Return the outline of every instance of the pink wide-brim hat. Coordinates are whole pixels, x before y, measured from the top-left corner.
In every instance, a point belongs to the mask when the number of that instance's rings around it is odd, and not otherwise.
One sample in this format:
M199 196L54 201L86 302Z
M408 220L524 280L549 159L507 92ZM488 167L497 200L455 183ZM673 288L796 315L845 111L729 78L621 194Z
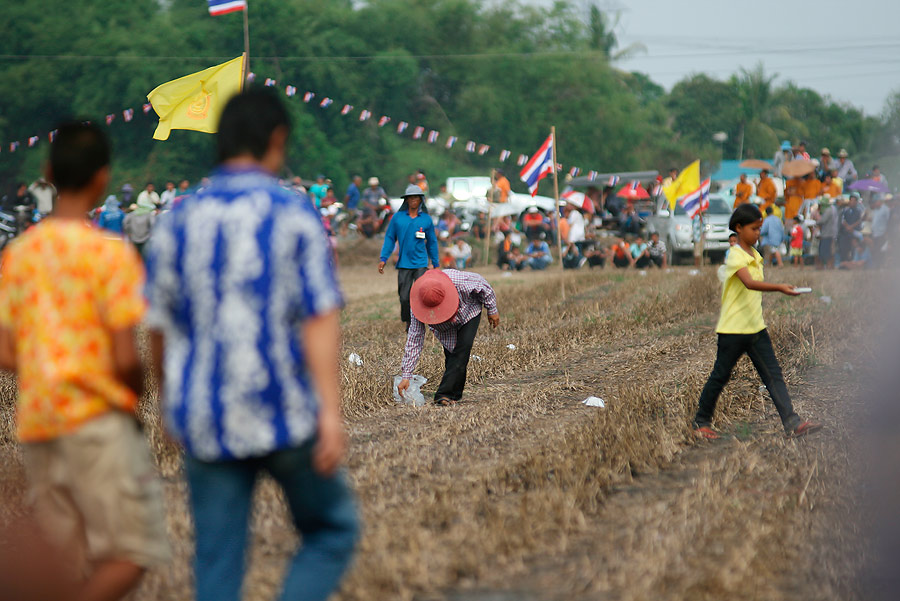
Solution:
M413 315L420 321L426 324L438 324L450 320L456 313L459 307L459 294L449 276L439 270L429 270L415 281L410 291L410 304Z

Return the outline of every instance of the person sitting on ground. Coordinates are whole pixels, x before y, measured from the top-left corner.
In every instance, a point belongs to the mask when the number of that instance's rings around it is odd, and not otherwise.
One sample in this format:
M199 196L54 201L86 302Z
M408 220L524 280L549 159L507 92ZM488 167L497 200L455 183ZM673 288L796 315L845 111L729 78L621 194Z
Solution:
M430 270L413 284L410 296L413 319L411 323L401 364L401 381L397 387L401 397L407 389L424 346L426 324L443 347L445 358L444 374L434 396L434 404L442 406L454 405L462 398L470 355L482 314L482 309L486 310L491 327L496 329L500 322L495 293L486 279L475 273L450 270Z
M523 230L528 240L535 240L540 238L542 234L547 234L543 216L537 207L532 206L528 208L526 212L522 217L522 222Z
M516 245L513 245L507 259L507 263L510 270L515 271L522 271L528 263L529 259L525 254L523 254L520 247Z
M530 242L524 254L528 257L528 266L533 270L542 270L552 263L552 257L549 245L544 239L537 239Z
M452 254L452 245L441 249L440 268L444 269L453 268L455 264L454 258Z
M144 313L143 266L133 247L90 226L85 217L107 188L110 178L110 145L103 131L94 124L75 122L59 125L49 151L48 178L59 190L54 212L4 249L0 287L0 368L17 373L16 428L26 468L26 484L36 520L53 548L59 548L74 591L67 599L111 600L123 598L136 587L146 570L170 561L161 484L135 412L146 381L136 338ZM7 590L1 596L9 599L16 592Z
M99 214L97 222L98 226L106 230L117 234L121 237L123 230L123 224L124 214L120 208L119 203L115 195L108 195Z
M472 247L462 238L457 238L456 243L448 248L449 251L454 260L454 265L457 270L464 270L472 256Z
M868 228L863 228L861 238L854 236L851 243L853 248L851 261L842 261L839 266L839 269L853 270L866 269L872 267L872 241L871 230Z
M820 424L802 420L795 411L762 314L762 292L775 291L790 296L800 294L790 285L764 282L764 262L754 247L758 241L763 223L762 214L754 204L744 204L735 209L730 219L729 229L737 233L739 244L732 248L722 274L723 284L720 316L716 329L718 339L716 360L709 377L700 395L693 425L695 436L715 440L720 436L712 427L712 420L719 396L739 359L747 353L759 374L780 416L783 428L788 436L801 436L820 430Z
M563 255L562 264L564 269L578 269L586 260L581 254L577 245L573 242L569 242L566 247Z
M619 239L610 249L609 254L611 254L613 265L618 268L628 268L631 264L630 245L625 239Z
M590 268L598 267L603 268L605 264L606 256L605 250L597 241L595 232L592 231L588 233L582 252Z
M650 236L650 242L648 246L648 254L651 264L663 269L667 268L667 248L665 243L661 240L658 232L653 232Z
M503 235L502 241L498 244L497 253L497 267L502 270L510 269L509 268L508 258L513 246L511 239L511 235L509 231L506 231Z
M642 236L638 235L635 241L630 248L631 266L639 269L644 269L650 264L649 245L644 240Z
M623 235L635 235L639 234L643 227L644 223L637 213L633 204L630 201L625 207L620 217L620 230Z

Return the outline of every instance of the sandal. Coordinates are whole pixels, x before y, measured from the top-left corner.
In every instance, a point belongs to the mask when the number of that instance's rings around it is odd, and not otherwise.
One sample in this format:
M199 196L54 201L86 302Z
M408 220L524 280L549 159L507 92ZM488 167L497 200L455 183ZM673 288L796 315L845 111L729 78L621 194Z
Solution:
M457 404L457 401L449 398L450 397L442 397L434 399L434 404L438 406L451 406Z
M702 426L694 429L695 436L708 440L715 440L720 438L719 434L709 426Z
M809 421L805 421L789 432L787 436L790 438L795 438L804 436L815 432L823 428L822 424Z

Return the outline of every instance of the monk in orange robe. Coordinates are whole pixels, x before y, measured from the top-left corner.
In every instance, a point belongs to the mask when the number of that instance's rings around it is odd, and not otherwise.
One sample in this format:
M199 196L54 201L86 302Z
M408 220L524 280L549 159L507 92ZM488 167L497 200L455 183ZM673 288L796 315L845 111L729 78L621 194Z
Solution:
M741 204L747 203L753 191L753 185L747 182L747 177L745 173L740 174L740 180L738 184L736 184L735 191L735 195L734 208L737 208Z
M804 181L802 178L796 177L788 180L785 185L784 198L785 196L785 219L793 219L798 213L803 201Z
M768 175L767 169L760 172L760 179L757 185L757 195L763 199L763 204L759 207L764 214L767 207L774 205L777 193L774 183Z

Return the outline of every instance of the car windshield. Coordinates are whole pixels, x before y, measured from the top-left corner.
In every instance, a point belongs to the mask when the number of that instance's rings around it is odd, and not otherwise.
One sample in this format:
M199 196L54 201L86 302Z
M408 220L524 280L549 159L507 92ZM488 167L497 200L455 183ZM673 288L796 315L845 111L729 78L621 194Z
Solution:
M473 177L471 178L460 178L452 181L450 193L455 198L459 200L467 200L471 198L482 198L486 197L490 187L490 178L486 177Z
M710 197L710 204L709 208L706 212L707 214L716 215L730 215L732 211L724 200L718 197ZM674 214L676 216L684 216L686 211L676 202Z

